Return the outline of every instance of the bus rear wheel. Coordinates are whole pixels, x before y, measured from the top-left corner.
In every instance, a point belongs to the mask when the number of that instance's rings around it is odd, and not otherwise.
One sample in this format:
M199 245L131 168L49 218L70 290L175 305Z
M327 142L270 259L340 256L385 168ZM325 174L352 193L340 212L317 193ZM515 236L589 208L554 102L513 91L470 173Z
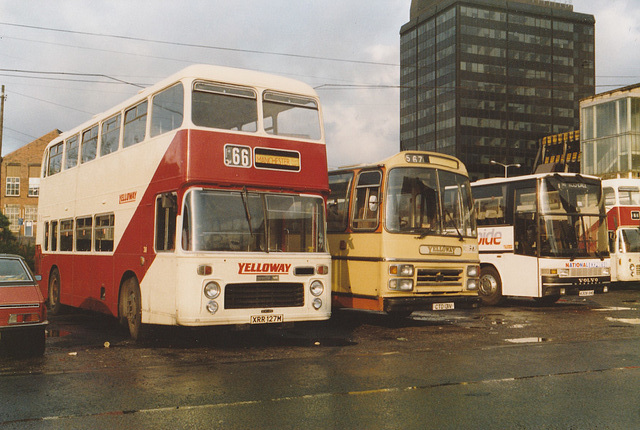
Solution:
M48 306L48 312L52 315L57 315L61 313L62 307L60 300L60 274L58 269L54 268L51 272L49 277L48 294L47 302Z
M491 266L486 266L481 268L481 271L479 283L479 295L483 304L490 306L497 305L503 301L502 290L502 285L500 276L496 269Z
M136 340L140 340L144 337L146 325L141 322L141 295L139 285L135 277L130 277L124 281L121 287L119 302L119 313L120 321L125 328L127 328L132 339Z

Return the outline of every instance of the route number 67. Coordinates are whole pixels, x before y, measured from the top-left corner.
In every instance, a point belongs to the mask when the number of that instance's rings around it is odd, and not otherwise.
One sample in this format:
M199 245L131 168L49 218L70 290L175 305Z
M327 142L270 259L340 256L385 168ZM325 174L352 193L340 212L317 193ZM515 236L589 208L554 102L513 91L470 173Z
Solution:
M224 148L225 155L224 160L226 166L248 168L252 166L252 153L251 148L247 146L242 146L226 144Z

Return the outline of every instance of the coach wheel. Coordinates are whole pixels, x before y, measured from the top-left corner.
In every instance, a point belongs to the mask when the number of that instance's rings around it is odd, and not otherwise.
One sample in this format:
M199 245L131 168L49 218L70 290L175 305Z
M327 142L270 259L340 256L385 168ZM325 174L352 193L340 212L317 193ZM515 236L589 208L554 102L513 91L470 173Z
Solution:
M144 337L145 326L141 321L141 295L139 285L137 281L134 277L131 277L126 280L122 284L119 302L120 322L127 328L132 339L139 340Z
M481 267L481 271L479 283L479 295L483 303L483 304L491 306L499 304L503 300L502 293L502 286L500 277L496 269L490 266Z
M56 315L60 313L62 309L62 306L60 302L60 275L58 269L54 268L51 272L49 277L48 296L48 304L49 310L48 310L51 315Z

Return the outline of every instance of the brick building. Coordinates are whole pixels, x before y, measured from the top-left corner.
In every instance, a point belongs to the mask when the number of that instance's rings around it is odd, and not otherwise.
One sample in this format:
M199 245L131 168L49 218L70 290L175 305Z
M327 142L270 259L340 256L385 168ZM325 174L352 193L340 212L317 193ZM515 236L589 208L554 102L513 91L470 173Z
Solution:
M0 160L0 183L2 187L0 194L0 208L5 216L9 219L11 231L21 237L35 237L39 189L39 182L43 152L49 142L61 134L61 130L53 130L47 134L8 154Z

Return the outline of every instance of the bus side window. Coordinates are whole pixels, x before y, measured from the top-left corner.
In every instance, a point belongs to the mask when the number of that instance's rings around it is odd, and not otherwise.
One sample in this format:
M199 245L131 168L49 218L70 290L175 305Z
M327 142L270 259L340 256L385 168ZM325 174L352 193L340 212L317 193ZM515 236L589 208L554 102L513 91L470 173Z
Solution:
M175 194L167 193L156 197L156 251L171 251L175 250L176 219L177 213L177 198Z
M357 181L356 188L356 193L354 207L352 214L352 225L354 229L358 229L375 230L378 225L379 194L382 175L381 171L367 171L360 174Z
M130 109L125 112L124 122L123 143L123 148L125 148L141 142L145 139L147 112L147 101L145 101Z
M73 251L73 220L64 220L60 222L60 251Z
M605 206L615 206L616 204L615 192L613 188L609 187L604 187L603 190L604 198L605 202Z
M516 205L514 224L514 234L515 254L536 256L538 248L537 239L536 201L535 203L536 188L524 188L522 189L517 189L515 195L515 207Z
M44 250L47 251L49 250L49 243L50 233L49 226L49 222L45 222L44 225Z
M182 230L181 235L182 245L182 249L187 251L192 250L192 243L191 236L192 234L191 229L190 214L189 205L191 194L189 194L187 199L185 197L182 213Z
M153 137L175 129L181 126L183 121L184 99L184 92L182 84L178 83L154 96L152 101L151 124L150 136Z
M65 169L69 169L75 167L78 163L78 135L76 135L66 140L65 163Z
M327 203L327 227L328 231L337 232L342 232L346 230L347 226L349 197L351 188L351 182L353 178L353 172L331 175L329 180L330 192Z
M95 218L95 226L94 239L95 243L94 250L100 252L111 252L114 248L114 232L115 218L114 214L106 214L104 215L97 215Z
M58 222L56 221L52 221L51 224L51 251L57 251L58 228Z
M81 156L81 162L84 163L93 160L96 156L98 136L98 125L96 125L91 128L87 130L82 133Z
M60 143L51 147L49 151L49 158L48 163L47 176L50 176L60 172L61 171L63 150L63 145L64 144Z
M86 217L84 218L78 218L76 221L76 245L75 247L76 251L91 251L92 233L92 217Z
M120 137L121 115L119 114L102 123L102 132L100 146L100 156L103 156L118 150Z

